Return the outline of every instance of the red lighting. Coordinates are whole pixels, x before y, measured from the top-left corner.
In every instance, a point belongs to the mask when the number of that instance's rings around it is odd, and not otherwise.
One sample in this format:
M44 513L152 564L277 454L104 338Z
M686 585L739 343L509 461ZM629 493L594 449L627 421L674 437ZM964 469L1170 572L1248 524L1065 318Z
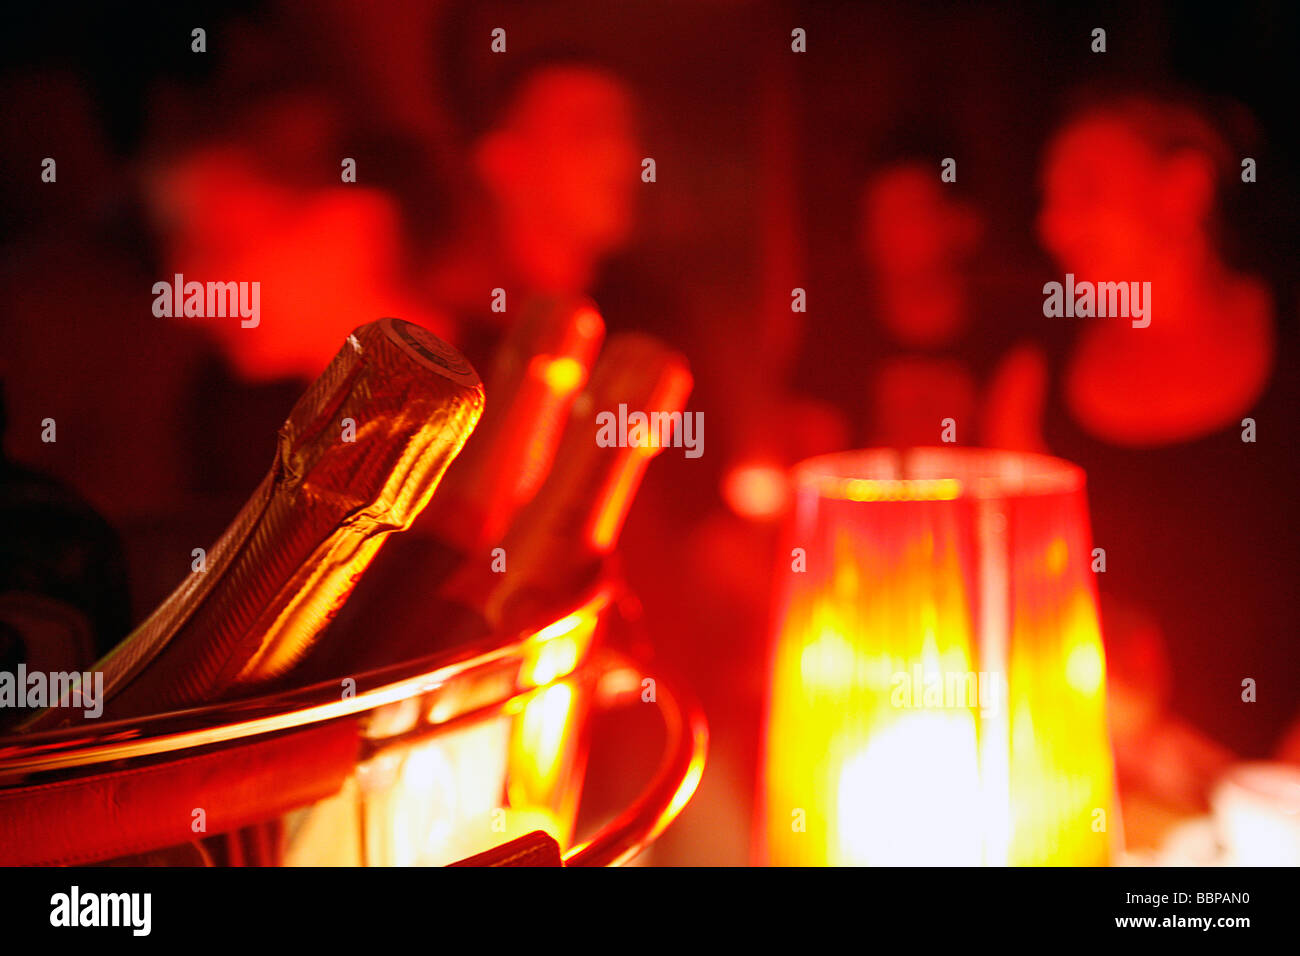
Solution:
M772 661L759 841L766 862L791 865L825 864L1098 865L1110 859L1113 832L1112 763L1106 722L1104 673L1082 473L1073 465L1043 456L969 450L918 449L843 453L810 460L794 469L795 502L787 531L791 568L785 579Z

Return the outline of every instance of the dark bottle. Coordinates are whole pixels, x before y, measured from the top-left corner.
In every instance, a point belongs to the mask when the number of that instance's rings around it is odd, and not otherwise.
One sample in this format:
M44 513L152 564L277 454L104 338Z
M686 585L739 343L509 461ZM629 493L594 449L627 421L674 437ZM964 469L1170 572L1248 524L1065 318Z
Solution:
M25 688L17 685L18 674L82 673L126 634L130 625L130 602L125 558L118 534L90 505L57 480L7 458L0 445L0 673L11 675L15 697L12 703L0 695L0 731L13 726L27 715ZM0 393L0 437L6 426L3 397Z

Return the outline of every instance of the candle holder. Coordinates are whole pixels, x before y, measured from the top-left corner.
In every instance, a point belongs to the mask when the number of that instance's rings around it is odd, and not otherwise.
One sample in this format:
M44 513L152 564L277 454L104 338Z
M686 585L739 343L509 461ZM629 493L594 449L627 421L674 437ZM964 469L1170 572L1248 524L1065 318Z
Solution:
M760 862L784 865L1105 865L1117 851L1120 829L1106 716L1105 671L1082 469L1047 456L974 449L919 448L838 453L805 461L793 469L794 500L779 569L755 847Z

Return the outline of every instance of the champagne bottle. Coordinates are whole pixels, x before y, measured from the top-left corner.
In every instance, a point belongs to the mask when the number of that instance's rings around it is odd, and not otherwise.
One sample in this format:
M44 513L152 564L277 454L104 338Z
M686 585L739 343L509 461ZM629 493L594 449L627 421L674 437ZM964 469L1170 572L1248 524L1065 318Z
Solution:
M283 674L303 656L350 591L390 531L404 530L428 503L444 471L466 441L481 413L485 396L476 372L458 352L419 326L388 317L357 328L328 367L295 406L280 430L276 457L266 478L206 557L206 570L196 570L159 608L95 667L104 673L105 717L115 719L194 705L247 690ZM78 716L76 708L50 708L29 724L41 730Z
M442 589L445 597L477 609L492 627L508 629L536 622L536 616L573 596L593 575L603 559L614 548L649 462L670 436L651 427L641 441L601 442L598 418L604 412L616 419L642 411L652 423L674 419L681 428L681 415L693 384L686 359L652 337L637 333L613 335L594 370L588 388L574 405L549 477L534 499L522 510L502 541L506 571L493 574L486 561L467 567Z
M487 381L488 404L477 429L445 477L433 502L407 534L387 547L295 679L307 681L360 673L410 657L424 656L434 644L445 645L452 635L462 633L463 609L439 604L436 589L461 565L485 559L520 506L532 497L548 472L569 410L584 385L604 335L604 322L594 305L586 298L535 298L528 300L495 355ZM359 643L356 636L382 618L383 634Z
M613 336L597 362L586 389L572 405L549 476L533 500L521 510L499 543L504 552L506 571L495 573L490 552L464 562L449 577L421 592L418 615L403 615L404 626L391 627L386 619L383 642L352 643L351 655L307 662L302 680L349 676L488 639L536 623L575 595L593 578L603 558L612 551L650 459L662 449L656 444L602 446L597 440L599 411L617 414L619 405L647 413L680 413L693 385L686 359L649 336L629 333Z
M497 542L520 507L535 495L551 467L560 433L572 405L585 383L604 336L604 320L587 298L530 298L496 354L486 383L491 402L480 425L461 456L449 470L438 498L417 525L417 530L428 528L468 553Z

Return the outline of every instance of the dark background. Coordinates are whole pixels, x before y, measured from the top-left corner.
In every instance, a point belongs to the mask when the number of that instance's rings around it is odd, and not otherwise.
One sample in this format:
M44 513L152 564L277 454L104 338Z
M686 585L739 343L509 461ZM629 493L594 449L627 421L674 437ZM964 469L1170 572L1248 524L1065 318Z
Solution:
M981 256L987 271L1029 304L1007 323L1033 322L1044 277L1060 277L1033 233L1042 147L1078 90L1183 88L1210 105L1237 152L1258 159L1258 183L1228 185L1225 255L1273 289L1279 338L1275 374L1258 413L1261 437L1245 466L1223 436L1194 446L1180 463L1123 453L1089 460L1095 538L1111 551L1111 575L1154 606L1172 651L1174 710L1243 756L1267 754L1297 709L1296 476L1296 109L1297 6L1286 2L1226 4L1119 3L1064 10L1055 5L690 2L638 0L622 3L284 3L81 5L38 3L4 11L0 42L3 150L0 154L1 341L27 341L21 369L5 363L11 453L83 494L125 537L137 620L184 572L189 556L161 562L160 542L211 539L249 490L237 476L215 481L232 452L201 428L203 400L167 403L158 394L193 395L178 356L211 348L149 317L148 283L165 274L159 248L138 208L146 142L173 149L228 128L259 96L303 86L337 102L349 152L399 202L408 243L418 249L452 233L459 214L464 143L505 70L487 51L487 31L507 27L512 57L563 47L597 56L624 76L638 97L646 154L657 159L659 180L641 204L634 240L605 264L595 291L610 327L658 333L687 354L697 378L692 407L706 412L708 453L698 461L665 454L654 464L624 537L630 576L641 591L661 652L690 677L710 708L716 742L700 796L659 849L665 862L745 862L769 602L765 581L775 542L769 526L735 528L717 490L729 463L746 453L768 373L840 409L861 442L860 370L874 341L854 242L856 196L869 169L900 154L960 157L959 189L990 216ZM97 454L31 440L44 408L65 401L59 427L74 435L81 408ZM257 413L272 424L248 455L267 461L276 422L298 393L290 388L259 393ZM152 468L142 460L157 429L180 429L188 457ZM149 477L177 493L155 512L122 496ZM115 347L168 383L165 391L115 371ZM789 288L808 287L810 309L801 326L790 326ZM1251 709L1236 704L1242 675L1261 679L1260 702ZM58 193L39 188L42 156L59 156ZM139 298L139 316L129 320L96 302L105 299ZM808 54L788 55L792 27L808 30ZM191 27L208 30L208 54L189 52ZM1089 32L1106 27L1108 52L1090 53ZM1049 348L1063 348L1061 329L1038 329Z

